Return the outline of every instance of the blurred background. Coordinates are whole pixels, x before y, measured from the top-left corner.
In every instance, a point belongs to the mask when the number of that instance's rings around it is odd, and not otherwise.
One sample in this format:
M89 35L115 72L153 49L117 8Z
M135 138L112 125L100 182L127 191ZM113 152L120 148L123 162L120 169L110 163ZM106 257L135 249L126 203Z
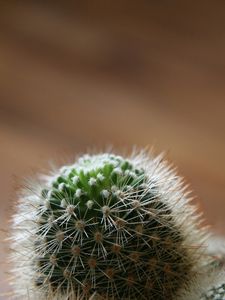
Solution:
M76 154L94 148L100 149L112 144L116 149L132 149L133 144L139 147L155 145L156 153L165 150L169 159L177 165L180 174L183 174L197 196L195 201L203 212L208 223L212 225L212 230L221 235L225 234L225 1L162 1L97 1L0 1L0 187L1 191L0 204L0 215L1 241L7 227L12 205L15 198L15 189L24 177L37 169L46 167L48 161L60 157L72 157ZM8 247L0 242L0 261L5 260ZM0 293L8 289L7 284L0 284ZM0 280L4 277L4 266L0 272Z

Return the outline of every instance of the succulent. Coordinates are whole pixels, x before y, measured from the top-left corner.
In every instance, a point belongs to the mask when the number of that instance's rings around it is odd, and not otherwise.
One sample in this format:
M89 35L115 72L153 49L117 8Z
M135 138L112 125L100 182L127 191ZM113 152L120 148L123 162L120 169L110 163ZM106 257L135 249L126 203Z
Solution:
M161 156L153 157L144 153L133 154L125 158L108 152L94 155L84 155L72 164L56 169L28 185L22 192L12 221L12 234L13 262L14 266L12 284L15 291L15 298L24 299L28 294L28 299L66 299L70 300L95 299L131 300L136 299L176 299L190 289L193 283L208 263L208 259L202 246L207 236L204 229L199 229L200 222L195 208L189 203L190 199L182 180Z
M201 299L202 300L221 300L225 299L225 283L222 283L211 287L207 292L202 294Z
M212 236L208 239L207 252L212 258L211 262L208 266L207 274L200 276L200 282L197 281L196 291L195 294L199 291L199 300L225 300L225 241L223 237L219 236ZM193 294L190 299L193 299Z
M200 270L199 275L195 279L192 284L177 300L225 300L225 269L224 258L216 256L211 256L211 262L206 266Z

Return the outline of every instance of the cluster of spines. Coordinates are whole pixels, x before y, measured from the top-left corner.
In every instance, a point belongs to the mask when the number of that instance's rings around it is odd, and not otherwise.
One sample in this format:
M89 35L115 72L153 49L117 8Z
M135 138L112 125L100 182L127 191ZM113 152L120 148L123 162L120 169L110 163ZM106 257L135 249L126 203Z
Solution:
M49 178L45 183L38 196L38 203L34 208L35 219L33 231L34 237L32 267L36 288L43 293L45 299L51 295L73 299L88 299L92 294L104 299L173 299L179 292L181 288L186 286L192 275L193 261L185 244L185 235L175 223L171 207L162 196L156 180L150 177L144 168L135 164L130 160L110 154L102 154L93 156L84 156L76 164L61 168L57 174Z
M221 283L223 284L216 285L212 287L205 293L201 296L201 300L224 300L225 298L225 283Z

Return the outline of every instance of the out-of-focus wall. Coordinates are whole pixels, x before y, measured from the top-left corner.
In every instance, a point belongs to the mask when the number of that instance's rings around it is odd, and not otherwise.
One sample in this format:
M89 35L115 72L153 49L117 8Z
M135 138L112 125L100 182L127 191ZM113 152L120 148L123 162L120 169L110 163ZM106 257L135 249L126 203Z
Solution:
M179 170L191 185L208 222L213 225L213 230L225 234L225 61L225 1L176 1L62 1L61 5L53 4L47 1L6 1L0 4L0 186L1 190L0 203L0 227L4 229L8 227L7 222L15 196L14 188L20 184L21 178L46 165L46 161L60 157L72 156L78 153L94 147L98 149L110 144L120 149L131 149L132 145L142 146L155 145L157 151L166 150L168 157L178 165ZM1 246L0 260L5 260L6 246ZM7 290L6 285L2 284L0 292Z

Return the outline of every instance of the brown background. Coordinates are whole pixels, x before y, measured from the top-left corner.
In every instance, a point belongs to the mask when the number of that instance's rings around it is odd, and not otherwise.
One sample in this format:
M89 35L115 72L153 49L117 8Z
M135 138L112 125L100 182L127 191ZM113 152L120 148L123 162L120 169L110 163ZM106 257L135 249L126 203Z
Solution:
M37 1L0 1L0 186L1 190L0 205L0 228L7 228L7 221L11 212L9 208L15 197L14 187L25 175L38 168L44 167L49 159L70 156L93 147L100 148L110 144L120 149L130 149L134 144L138 146L155 145L157 151L166 150L170 160L174 161L198 197L196 201L204 212L208 223L212 224L214 230L221 234L225 234L225 69L225 1L178 1L62 1L61 6L57 2ZM5 260L6 247L1 244L0 252L1 260ZM7 290L7 284L2 282L0 292ZM4 277L2 268L0 278Z

